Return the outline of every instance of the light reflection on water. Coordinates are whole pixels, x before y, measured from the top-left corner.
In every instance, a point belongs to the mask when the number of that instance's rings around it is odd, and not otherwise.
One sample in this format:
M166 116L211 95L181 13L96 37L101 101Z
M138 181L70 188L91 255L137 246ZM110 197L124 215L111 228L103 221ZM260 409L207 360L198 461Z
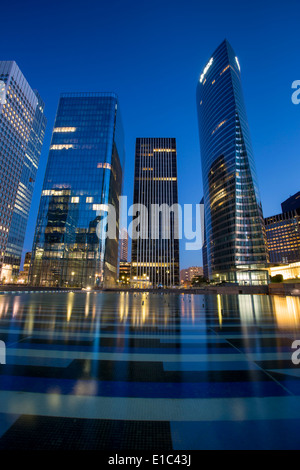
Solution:
M290 330L298 330L300 323L300 298L262 295L205 295L141 293L122 292L118 293L68 292L70 293L30 293L4 294L0 295L0 324L8 321L15 326L21 327L28 333L33 332L35 328L42 329L47 328L48 332L55 331L58 326L66 334L78 330L93 332L109 325L115 325L120 332L127 326L139 330L145 328L167 329L176 325L201 327L218 324L221 329L226 323L227 317L233 318L245 329L254 325L259 325L265 322L271 323L279 329Z

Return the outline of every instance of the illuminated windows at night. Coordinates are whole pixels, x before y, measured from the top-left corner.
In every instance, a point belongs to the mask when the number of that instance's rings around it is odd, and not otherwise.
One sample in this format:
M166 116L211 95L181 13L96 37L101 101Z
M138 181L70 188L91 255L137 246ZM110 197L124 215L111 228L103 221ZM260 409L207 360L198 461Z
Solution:
M154 287L179 285L179 242L175 235L175 220L173 216L166 222L170 230L170 236L167 240L162 235L161 221L151 219L151 204L172 206L178 204L177 179L177 169L176 140L172 138L138 138L136 142L134 184L134 204L141 204L147 208L149 220L146 224L151 231L146 239L132 239L132 266L131 279L135 287L145 287L145 283ZM157 239L152 239L151 233L157 233Z
M222 126L226 123L226 120L223 120L223 121L219 123L217 127L212 131L212 135Z
M64 133L75 132L76 130L76 128L74 127L56 127L58 128L54 128L53 131L55 133Z

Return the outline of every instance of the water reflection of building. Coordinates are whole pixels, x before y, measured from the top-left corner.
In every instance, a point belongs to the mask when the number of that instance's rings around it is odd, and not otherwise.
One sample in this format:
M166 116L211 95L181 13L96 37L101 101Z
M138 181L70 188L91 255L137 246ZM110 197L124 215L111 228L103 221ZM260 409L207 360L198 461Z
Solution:
M216 319L211 313L212 312L216 313L220 327L225 323L227 319L231 320L236 317L237 322L240 322L241 327L246 331L248 327L252 327L255 324L260 324L265 320L269 321L273 314L272 311L272 303L269 296L265 295L241 295L219 294L215 296L209 295L205 297L205 305L206 311L210 312L209 318L207 321L208 327L211 321L213 325Z
M115 285L117 278L118 256L118 239L119 199L122 187L124 156L124 140L118 100L114 93L70 93L61 95L53 131L36 228L32 256L32 265L30 273L30 281L33 285L85 287ZM106 237L107 228L105 219L110 210L110 206L114 208L116 221L115 236Z
M285 264L275 265L270 267L269 269L270 275L271 277L275 276L280 275L282 276L283 280L295 280L300 279L300 262L294 262L296 263Z
M267 283L268 278L266 264L268 260L266 250L263 218L249 131L241 84L240 66L237 57L226 39L214 53L201 74L197 88L197 103L203 179L207 262L209 278L251 284Z

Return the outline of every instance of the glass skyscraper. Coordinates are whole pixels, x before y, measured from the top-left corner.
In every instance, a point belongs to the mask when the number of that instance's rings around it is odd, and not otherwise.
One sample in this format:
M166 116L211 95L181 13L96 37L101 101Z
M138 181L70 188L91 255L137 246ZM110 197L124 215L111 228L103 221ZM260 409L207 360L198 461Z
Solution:
M134 287L167 287L179 285L179 257L178 218L177 157L176 142L175 138L136 138L135 159L134 192L133 203L145 207L147 212L139 211L140 223L140 238L132 238L132 249L131 280ZM162 211L158 215L158 208L163 208L163 204L168 208L166 212Z
M18 274L19 270L27 223L38 166L45 132L46 120L44 113L44 104L38 92L32 89L15 62L11 61L0 61L0 198L0 273L5 282L9 282Z
M117 280L119 231L119 200L122 188L123 170L125 155L123 130L117 96L113 93L67 93L61 95L55 120L39 210L32 252L32 262L30 272L30 283L35 286L78 287L113 286ZM115 238L105 236L107 228L105 221L110 206L114 206L116 219Z
M265 222L267 241L267 245L270 259L270 263L295 263L300 261L300 192L298 192L281 203L282 213L265 218Z
M246 284L259 284L267 282L266 264L268 260L264 222L247 119L242 90L240 65L237 56L226 39L215 51L204 68L199 79L196 92L201 153L205 219L205 251L208 275L211 279L235 282Z

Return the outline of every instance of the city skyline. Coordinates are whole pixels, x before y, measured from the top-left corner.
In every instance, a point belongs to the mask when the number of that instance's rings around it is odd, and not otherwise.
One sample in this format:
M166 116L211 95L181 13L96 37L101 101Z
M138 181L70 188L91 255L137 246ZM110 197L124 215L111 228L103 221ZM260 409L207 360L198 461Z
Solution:
M287 5L253 2L246 7L230 0L225 6L220 2L211 6L197 2L190 2L188 7L179 2L152 3L151 9L144 4L129 3L126 7L117 1L109 4L93 2L94 16L87 10L83 12L78 9L75 1L73 11L67 10L70 17L70 23L61 22L52 10L47 10L34 1L35 15L40 21L30 18L24 6L20 2L15 13L21 33L26 22L28 44L34 43L36 48L20 47L20 33L6 42L7 24L3 25L5 48L5 58L15 59L29 81L39 88L47 107L48 124L23 253L32 249L33 233L46 163L47 153L59 95L62 91L103 90L116 91L122 104L126 141L125 193L131 198L134 154L134 142L137 135L175 135L178 147L179 203L198 203L202 191L201 184L195 174L200 172L199 146L194 93L195 84L210 52L226 37L233 44L240 61L245 99L257 167L264 217L269 216L279 211L281 201L298 190L296 173L282 178L282 159L288 165L295 165L298 154L298 130L300 107L293 104L291 100L293 81L299 78L300 72L295 58L297 54L297 35L296 20L291 13L297 2L291 2ZM137 19L141 15L144 19L143 24L156 24L156 35L150 38L140 34L140 26L136 29ZM106 41L112 10L116 27L115 41ZM181 250L181 267L191 265L195 255ZM80 69L84 62L84 57L90 60L90 74L83 79ZM65 49L57 46L64 43L67 35L72 43L72 52L64 53ZM49 18L48 25L56 24L56 37L52 36L52 27L44 27L42 19L46 13ZM76 38L75 31L82 21L84 34ZM240 29L244 21L249 21L253 25L247 31ZM45 42L36 45L36 34L41 34ZM161 64L157 71L152 65L154 56ZM186 163L187 159L197 171L191 172ZM201 251L197 255L197 265L202 261ZM58 8L63 13L67 8L61 3ZM127 22L123 22L124 15L130 11ZM256 9L259 4L260 15L256 15ZM140 95L145 99L140 107ZM39 54L39 68L35 59ZM97 20L97 28L92 27ZM199 23L198 18L206 19ZM96 47L100 44L99 53Z

